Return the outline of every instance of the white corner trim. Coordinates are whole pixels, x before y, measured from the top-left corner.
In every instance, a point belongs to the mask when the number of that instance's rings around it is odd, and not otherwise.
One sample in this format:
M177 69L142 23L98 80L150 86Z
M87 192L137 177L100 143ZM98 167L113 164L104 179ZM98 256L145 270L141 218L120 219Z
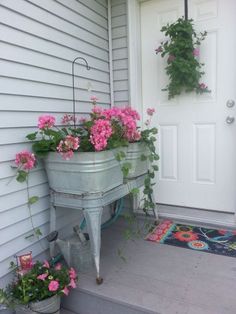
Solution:
M130 105L140 112L142 114L142 97L141 66L141 42L140 19L140 8L139 1L135 0L127 0L127 13L128 35L128 64L129 86L129 99ZM143 115L141 114L141 120Z
M112 25L111 6L111 0L108 0L108 36L109 54L109 74L110 92L110 97L111 107L115 106L114 105L114 94L113 75L113 56L112 37Z

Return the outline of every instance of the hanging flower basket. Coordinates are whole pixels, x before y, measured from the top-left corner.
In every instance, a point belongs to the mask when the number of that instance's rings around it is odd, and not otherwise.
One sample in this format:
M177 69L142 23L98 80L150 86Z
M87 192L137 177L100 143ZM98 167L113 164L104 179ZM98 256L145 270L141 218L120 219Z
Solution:
M210 91L205 83L201 82L201 79L204 74L202 68L204 64L200 62L199 58L200 54L200 50L199 48L201 43L205 38L208 32L202 32L199 34L194 30L193 19L187 20L183 18L180 18L175 22L162 27L161 31L165 34L166 38L157 49L155 49L156 54L159 54L163 57L167 57L167 65L165 69L169 79L168 85L161 90L168 92L168 98L170 99L184 92L190 92L194 91L199 94L205 93L209 93Z

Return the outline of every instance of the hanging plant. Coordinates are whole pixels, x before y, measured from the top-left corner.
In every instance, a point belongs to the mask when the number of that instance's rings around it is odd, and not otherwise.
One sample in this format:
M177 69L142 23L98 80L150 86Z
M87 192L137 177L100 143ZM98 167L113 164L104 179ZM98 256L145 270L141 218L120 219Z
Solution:
M207 32L197 34L193 26L193 19L187 20L183 18L179 18L176 22L162 27L161 32L163 32L169 39L161 43L161 44L155 51L163 57L167 56L167 65L165 69L167 74L169 77L169 84L162 91L168 91L168 99L174 98L176 95L180 95L183 91L188 92L196 91L199 94L210 92L206 84L200 81L204 72L202 68L204 64L199 62L199 56L200 52L199 47L202 41L206 38Z

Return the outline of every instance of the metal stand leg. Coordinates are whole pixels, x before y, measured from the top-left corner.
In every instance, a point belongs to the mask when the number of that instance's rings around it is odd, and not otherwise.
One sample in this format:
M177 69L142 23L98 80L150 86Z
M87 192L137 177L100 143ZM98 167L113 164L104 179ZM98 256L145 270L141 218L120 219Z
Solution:
M55 231L56 229L56 210L55 205L54 207L52 201L50 204L50 232ZM51 258L53 258L55 254L55 241L51 241L53 242L50 242L49 246L50 250L50 254Z
M98 207L98 208L86 209L84 210L84 214L86 221L86 222L91 243L91 251L93 255L97 274L96 280L97 284L102 284L103 280L100 276L100 258L101 238L101 220L103 207Z

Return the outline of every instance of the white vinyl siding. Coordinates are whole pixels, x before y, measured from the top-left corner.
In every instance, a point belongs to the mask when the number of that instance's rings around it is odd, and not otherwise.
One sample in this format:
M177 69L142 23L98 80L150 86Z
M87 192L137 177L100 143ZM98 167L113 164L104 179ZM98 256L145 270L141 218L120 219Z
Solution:
M111 10L112 38L113 64L114 95L114 104L120 106L129 104L128 79L128 59L127 36L127 17L126 0L111 0Z
M47 249L48 243L44 238L49 232L49 193L46 175L41 164L29 176L30 195L39 195L39 201L32 206L32 214L35 227L39 227L44 234L39 244L36 238L26 239L25 237L31 234L32 229L27 206L27 194L26 185L15 181L15 169L10 168L16 153L24 149L30 149L30 145L25 138L26 134L36 130L38 116L46 113L54 115L59 123L59 118L64 113L72 111L72 94L71 61L78 56L86 58L92 70L87 71L84 65L76 65L75 71L76 75L76 111L80 114L87 114L91 108L90 97L95 94L99 99L99 103L107 108L110 104L109 63L108 38L107 1L103 0L0 0L0 69L1 74L0 79L0 205L0 277L7 275L9 263L15 253L32 250L34 257ZM58 228L71 225L77 215L76 211L72 211L69 216L65 210L59 210ZM88 91L89 86L92 90Z

